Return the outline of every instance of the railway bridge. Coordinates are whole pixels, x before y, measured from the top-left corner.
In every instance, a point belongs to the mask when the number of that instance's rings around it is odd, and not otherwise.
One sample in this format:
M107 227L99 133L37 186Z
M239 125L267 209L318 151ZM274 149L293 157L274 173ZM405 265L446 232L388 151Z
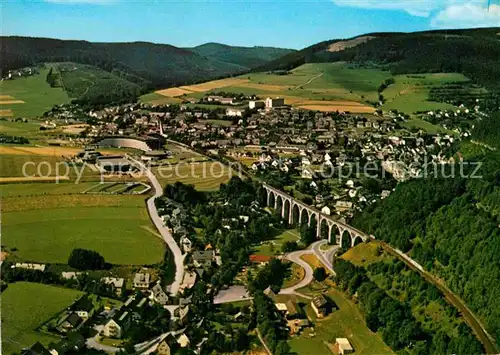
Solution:
M317 238L323 238L327 234L328 241L331 243L335 237L335 244L342 245L342 240L347 238L350 248L359 243L367 241L370 237L361 231L322 212L317 209L298 200L280 190L273 187L265 183L261 183L267 195L267 206L271 207L280 212L283 219L288 220L288 224L301 225L305 223L309 226L315 221L317 228L316 232Z

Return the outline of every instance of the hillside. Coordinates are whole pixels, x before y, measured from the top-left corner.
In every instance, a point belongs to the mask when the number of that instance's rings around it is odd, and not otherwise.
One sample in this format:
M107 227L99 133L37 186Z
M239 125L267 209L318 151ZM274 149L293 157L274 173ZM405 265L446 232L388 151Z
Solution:
M250 69L258 67L266 63L296 51L292 49L285 49L270 47L262 47L258 46L254 47L246 47L232 46L216 43L208 43L195 47L186 49L212 60L217 61L234 64Z
M324 41L290 54L259 67L254 71L290 70L305 63L347 61L371 66L376 65L388 69L394 74L441 72L455 72L464 74L477 83L490 88L498 89L500 81L500 41L498 36L499 28L439 31L432 31L413 33L373 33L343 41L335 40ZM370 37L368 41L358 39Z
M121 43L93 43L85 41L65 40L12 36L14 37L0 37L1 45L0 52L2 59L1 67L2 71L24 67L46 62L72 62L91 65L112 73L138 85L143 88L164 87L194 83L244 72L250 68L264 63L290 51L273 48L256 47L252 48L234 47L210 44L198 47L192 50L180 48L165 44L157 44L145 42Z

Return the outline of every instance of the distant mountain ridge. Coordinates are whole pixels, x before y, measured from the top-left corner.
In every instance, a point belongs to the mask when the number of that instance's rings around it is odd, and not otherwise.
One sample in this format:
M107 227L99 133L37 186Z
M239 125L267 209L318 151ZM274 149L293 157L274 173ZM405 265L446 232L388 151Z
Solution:
M213 60L229 63L237 64L250 69L261 66L270 61L274 60L291 53L296 52L296 50L271 47L257 46L252 47L232 46L214 42L210 42L194 47L186 49Z
M0 37L1 71L33 65L44 62L71 62L92 65L113 73L144 88L164 87L195 83L242 73L292 51L285 49L258 47L249 48L243 47L235 47L217 44L207 44L190 49L177 47L170 45L145 42L113 43L100 43L84 41L12 36Z

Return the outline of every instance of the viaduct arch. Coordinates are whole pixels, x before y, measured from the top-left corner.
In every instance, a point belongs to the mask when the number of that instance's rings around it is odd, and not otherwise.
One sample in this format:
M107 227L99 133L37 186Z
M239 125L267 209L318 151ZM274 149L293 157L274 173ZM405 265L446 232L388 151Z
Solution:
M316 235L318 239L322 236L322 228L327 229L328 240L331 243L335 237L335 244L342 245L342 238L345 233L349 236L350 246L353 247L360 241L364 242L370 239L368 235L345 223L334 219L330 216L322 213L315 208L295 199L282 191L263 183L263 187L267 194L266 205L274 208L279 211L283 219L287 220L291 224L298 223L296 224L306 223L309 227L313 219L316 221L317 228ZM338 232L333 234L331 232Z

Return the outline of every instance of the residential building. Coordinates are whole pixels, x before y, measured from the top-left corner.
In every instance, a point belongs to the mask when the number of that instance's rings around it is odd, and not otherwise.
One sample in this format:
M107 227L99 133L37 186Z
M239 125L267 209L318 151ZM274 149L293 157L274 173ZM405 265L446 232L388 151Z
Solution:
M189 318L189 306L184 306L186 307L180 307L179 310L179 320L182 325L186 324Z
M214 258L214 253L211 249L206 251L195 251L192 256L193 262L196 268L197 267L210 267Z
M26 263L16 263L13 267L18 268L31 269L29 270L45 271L46 265L44 264Z
M261 101L250 100L249 103L249 109L257 109L264 108L265 106L265 102Z
M278 97L276 98L267 98L265 102L265 107L269 109L270 108L274 108L284 106L285 104L284 98L280 98Z
M318 295L313 298L311 302L311 306L315 312L318 318L322 318L327 315L331 312L332 308L331 304L328 301L323 295Z
M102 331L104 336L112 338L121 338L124 334L130 325L131 318L131 314L126 310L121 312L116 315L106 323Z
M342 355L354 353L354 350L349 341L347 338L336 338L336 341L334 347L337 352Z
M36 343L32 345L29 349L25 349L21 351L21 355L51 355L51 352L44 347L40 342L36 342Z
M244 110L242 109L233 108L229 108L227 109L226 110L226 115L232 117L242 117L244 112Z
M60 332L65 333L77 328L82 322L82 318L78 316L75 312L71 312L67 314L67 315L57 326L57 330Z
M177 339L177 343L181 346L180 347L184 348L189 346L190 342L189 338L184 334L183 334Z
M186 253L191 252L192 248L192 243L190 239L188 237L184 236L182 238L181 236L180 243L182 248L185 254Z
M95 309L92 300L87 296L89 295L83 295L79 300L75 302L72 306L73 311L81 318L83 319L87 319L91 317L94 313Z
M161 341L158 345L156 352L159 355L170 355L175 353L177 342L175 338L170 334L167 337Z
M168 296L167 295L161 286L160 282L159 284L158 282L152 289L152 296L153 300L161 305L163 305L167 304L168 300Z
M119 297L122 293L122 291L124 284L124 279L122 278L108 277L103 277L100 281L108 285L111 285L114 290L114 291Z
M136 273L134 279L134 288L139 289L148 289L150 284L150 275L147 273Z
M180 290L181 292L185 290L185 289L189 289L193 287L196 281L197 275L195 272L191 271L186 271L184 274L183 281L180 287Z

